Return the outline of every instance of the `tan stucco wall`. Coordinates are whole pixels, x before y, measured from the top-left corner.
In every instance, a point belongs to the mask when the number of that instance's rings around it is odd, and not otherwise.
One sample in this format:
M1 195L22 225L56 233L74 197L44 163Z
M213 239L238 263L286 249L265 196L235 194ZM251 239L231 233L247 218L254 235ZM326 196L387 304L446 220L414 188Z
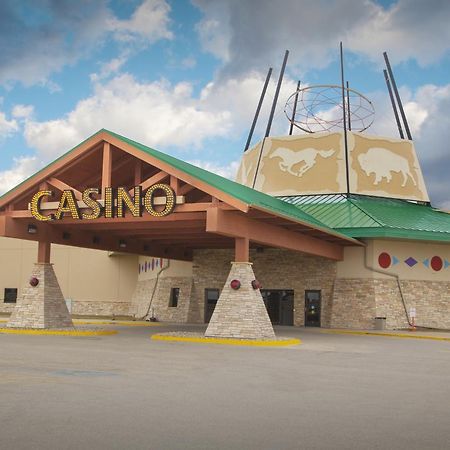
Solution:
M82 314L85 309L90 313L96 314L96 304L99 312L104 311L105 315L116 306L123 314L127 312L129 303L135 288L137 279L137 256L118 254L109 257L107 252L57 245L52 245L52 253L51 260L65 299L73 299L73 312ZM0 237L0 307L0 311L10 309L7 304L3 303L4 288L18 288L18 295L21 295L22 289L28 282L37 254L37 244L33 242Z
M389 279L393 277L388 274L399 276L403 280L450 281L450 267L445 268L445 260L450 261L450 244L440 243L421 242L415 241L378 239L366 241L367 246L365 250L363 247L348 247L344 249L344 260L337 263L337 278L381 278ZM378 260L381 253L386 253L390 255L392 262L394 257L398 260L398 264L392 264L385 269L381 267ZM433 256L437 256L441 258L444 264L441 270L437 271L432 269L430 262ZM411 267L404 263L409 257L413 257L418 263ZM364 262L365 257L367 266L376 270L375 272L365 267ZM429 262L428 267L423 263L428 259Z

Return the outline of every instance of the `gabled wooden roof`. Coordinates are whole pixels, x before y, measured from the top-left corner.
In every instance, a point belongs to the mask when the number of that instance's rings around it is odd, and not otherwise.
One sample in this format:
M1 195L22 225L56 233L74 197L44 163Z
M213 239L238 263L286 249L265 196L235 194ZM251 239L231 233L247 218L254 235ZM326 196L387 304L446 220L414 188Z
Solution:
M40 236L31 236L24 232L23 224L33 219L27 207L33 194L43 186L47 186L57 191L72 189L78 197L87 187L122 186L130 188L140 184L144 190L153 184L163 182L170 184L183 201L175 207L174 214L157 220L153 217L108 219L102 217L89 223L68 218L58 221L38 223L39 231L54 242L112 250L117 250L114 238L107 242L106 236L118 236L130 242L126 251L157 256L162 252L164 257L190 256L195 248L232 247L234 237L220 228L227 220L223 214L216 228L207 230L207 215L215 208L219 208L231 221L245 218L250 240L256 245L266 245L277 246L275 236L264 237L264 229L260 226L265 223L267 233L307 239L303 251L339 259L336 252L333 257L315 248L322 243L342 249L341 245L359 245L358 241L333 230L312 216L285 202L202 169L107 130L101 130L10 191L0 197L0 235L38 240ZM281 247L299 250L302 245L286 245L289 239ZM182 223L190 221L193 228L188 232ZM99 244L98 234L102 231L103 244ZM63 228L66 239L58 238ZM174 222L170 233L170 227L162 224ZM96 245L86 245L93 240L97 241ZM80 235L77 243L74 234ZM131 246L131 237L136 243ZM137 234L139 228L143 234ZM257 228L259 238L255 235Z

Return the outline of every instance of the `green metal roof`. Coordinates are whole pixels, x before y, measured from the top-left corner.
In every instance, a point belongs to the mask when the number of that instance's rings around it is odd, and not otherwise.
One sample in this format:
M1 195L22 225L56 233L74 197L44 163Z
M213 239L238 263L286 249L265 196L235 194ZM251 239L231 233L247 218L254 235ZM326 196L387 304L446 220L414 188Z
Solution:
M280 197L280 199L295 205L303 211L313 216L330 227L355 238L374 237L385 237L450 242L450 214L436 209L428 205L418 204L403 200L384 198L361 196L352 194L349 198L341 194L334 195Z

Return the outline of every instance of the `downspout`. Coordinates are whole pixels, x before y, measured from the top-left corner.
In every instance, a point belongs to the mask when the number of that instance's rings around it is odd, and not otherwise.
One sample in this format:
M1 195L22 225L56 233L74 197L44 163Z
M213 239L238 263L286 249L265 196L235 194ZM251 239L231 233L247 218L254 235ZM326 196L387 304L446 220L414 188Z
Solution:
M152 305L154 297L161 273L163 272L170 267L170 259L167 259L167 264L168 265L163 268L161 268L157 274L155 283L152 292L147 310L145 314L138 320L141 320L148 316L150 312Z
M435 327L429 327L412 323L409 316L401 285L399 275L391 273L381 270L375 268L368 264L367 243L364 247L364 266L367 270L392 277L396 279L399 291L408 325L411 327L416 327L428 329L438 329Z

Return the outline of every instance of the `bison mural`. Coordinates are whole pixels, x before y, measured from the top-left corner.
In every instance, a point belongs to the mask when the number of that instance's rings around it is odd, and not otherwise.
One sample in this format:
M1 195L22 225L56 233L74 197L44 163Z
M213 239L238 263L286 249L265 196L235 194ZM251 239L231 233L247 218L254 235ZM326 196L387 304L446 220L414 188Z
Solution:
M416 182L412 173L407 159L391 151L384 148L372 147L365 153L358 155L358 161L360 166L367 176L375 173L375 179L374 184L377 185L385 178L388 183L391 182L393 173L401 173L402 177L402 188L406 185L409 177L416 187Z

